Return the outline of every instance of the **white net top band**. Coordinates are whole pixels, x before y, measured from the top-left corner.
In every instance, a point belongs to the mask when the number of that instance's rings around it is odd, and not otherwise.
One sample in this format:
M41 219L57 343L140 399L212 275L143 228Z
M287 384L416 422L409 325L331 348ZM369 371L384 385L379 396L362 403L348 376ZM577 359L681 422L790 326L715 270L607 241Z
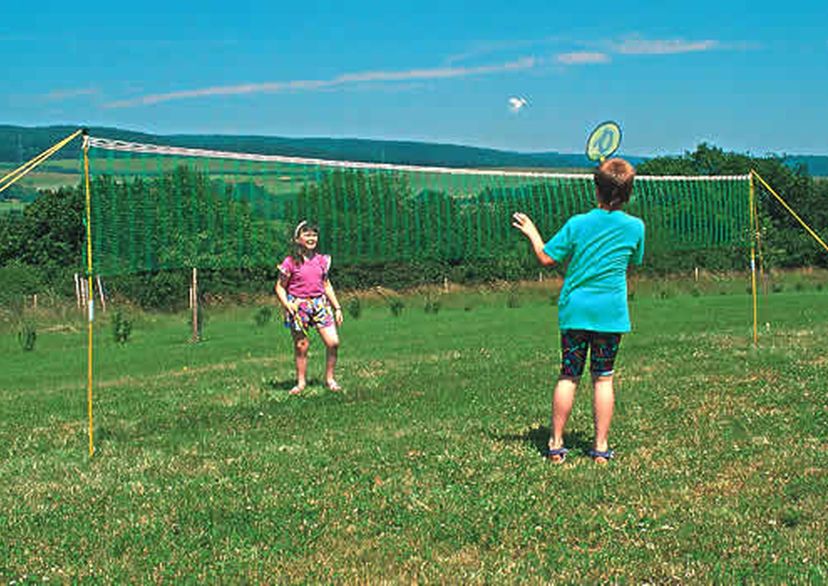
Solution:
M256 162L265 162L335 168L392 171L416 172L420 173L504 176L592 180L592 174L576 173L561 173L518 171L403 165L334 160L234 152L130 142L92 137L88 137L88 147L111 151L128 152L141 154L183 157L194 157ZM722 176L636 176L636 181L656 180L661 181L720 181L749 180L749 174Z

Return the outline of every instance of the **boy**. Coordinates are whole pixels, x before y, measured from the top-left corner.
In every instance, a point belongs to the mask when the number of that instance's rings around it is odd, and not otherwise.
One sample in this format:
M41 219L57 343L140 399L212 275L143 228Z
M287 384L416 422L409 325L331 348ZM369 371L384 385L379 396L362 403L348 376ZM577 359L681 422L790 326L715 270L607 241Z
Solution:
M553 398L552 430L547 457L555 463L562 463L568 451L564 444L564 429L572 408L576 387L584 369L588 347L594 394L593 407L595 431L594 445L589 454L596 463L606 463L615 455L608 445L608 435L614 407L613 368L622 334L630 331L626 274L629 263L642 264L644 248L644 223L620 210L629 201L635 175L633 166L621 158L612 158L601 163L594 175L598 207L587 213L574 216L567 221L561 230L545 244L531 218L520 212L513 214L512 224L528 238L540 263L546 266L568 261L564 284L559 297L559 326L561 333L561 367Z

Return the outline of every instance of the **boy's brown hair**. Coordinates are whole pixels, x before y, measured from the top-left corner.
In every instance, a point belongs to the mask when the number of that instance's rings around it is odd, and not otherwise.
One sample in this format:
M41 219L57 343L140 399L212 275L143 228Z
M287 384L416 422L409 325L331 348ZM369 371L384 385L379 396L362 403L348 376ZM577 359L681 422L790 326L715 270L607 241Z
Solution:
M635 169L629 162L620 158L611 158L601 163L594 174L594 181L599 202L605 204L612 210L620 209L623 205L629 201L635 176Z

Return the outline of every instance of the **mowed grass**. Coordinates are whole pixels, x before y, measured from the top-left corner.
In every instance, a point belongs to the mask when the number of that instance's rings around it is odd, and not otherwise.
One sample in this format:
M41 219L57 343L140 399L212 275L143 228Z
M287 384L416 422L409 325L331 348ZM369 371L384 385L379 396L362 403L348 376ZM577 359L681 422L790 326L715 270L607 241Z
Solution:
M343 326L339 378L346 392L334 395L320 386L323 357L321 341L314 337L310 359L316 383L298 398L286 395L294 377L289 336L278 325L254 326L255 306L211 312L202 344L189 344L186 316L138 315L130 343L117 348L104 318L98 321L95 378L96 456L87 458L84 325L78 322L40 326L36 350L24 354L10 332L0 337L0 577L5 581L208 582L421 582L822 583L828 580L826 477L828 290L785 291L762 298L760 348L752 348L750 296L742 292L718 295L638 295L631 305L636 331L623 340L617 371L617 407L610 441L618 456L607 468L594 465L586 455L592 438L591 393L586 384L580 389L566 442L572 450L566 464L557 467L542 459L559 350L552 293L536 289L520 294L520 307L507 307L505 294L445 296L438 314L425 314L421 298L411 297L399 318L377 303Z

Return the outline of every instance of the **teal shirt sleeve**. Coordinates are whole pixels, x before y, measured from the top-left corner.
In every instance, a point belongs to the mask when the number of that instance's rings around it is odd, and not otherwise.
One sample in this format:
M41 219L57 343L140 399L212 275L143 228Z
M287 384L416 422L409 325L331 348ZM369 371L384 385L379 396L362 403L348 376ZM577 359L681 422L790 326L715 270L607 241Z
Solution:
M636 244L632 256L632 260L634 264L639 265L643 264L644 249L645 237L645 228L643 223L641 223L639 239Z
M572 237L571 221L567 221L563 228L556 233L544 246L543 251L550 257L557 262L563 262L572 255L574 244Z

